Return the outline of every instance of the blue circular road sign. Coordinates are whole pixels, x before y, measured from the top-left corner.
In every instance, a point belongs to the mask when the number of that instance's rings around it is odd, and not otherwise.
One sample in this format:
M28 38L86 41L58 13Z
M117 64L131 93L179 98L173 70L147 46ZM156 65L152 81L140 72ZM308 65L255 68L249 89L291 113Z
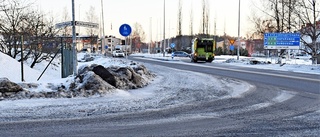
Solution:
M233 51L234 49L234 45L230 45L230 50Z
M171 43L170 45L172 49L173 48L175 47L175 43Z
M122 24L119 29L120 34L125 37L126 37L130 35L132 30L130 26L127 24Z

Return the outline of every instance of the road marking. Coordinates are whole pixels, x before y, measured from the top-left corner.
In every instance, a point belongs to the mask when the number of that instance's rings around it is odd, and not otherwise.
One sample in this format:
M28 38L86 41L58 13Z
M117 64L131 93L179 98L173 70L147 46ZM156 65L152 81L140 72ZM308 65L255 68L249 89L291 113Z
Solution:
M170 63L177 64L182 64L192 66L196 66L208 68L212 68L222 70L232 71L237 72L247 73L263 75L279 77L294 79L303 80L311 81L316 82L320 82L320 79L307 78L295 76L285 75L279 74L275 74L263 72L257 72L253 71L241 70L229 68L225 68L214 66L201 65L192 63L178 62L179 61L171 62L161 60L146 58L139 58L145 60L150 60L154 61Z
M306 78L302 77L294 76L279 74L275 74L263 72L248 71L246 70L240 70L229 68L225 68L213 66L202 66L208 68L213 68L223 70L227 70L237 72L249 73L254 74L264 75L271 76L281 77L295 79L305 80L317 82L320 82L320 79ZM200 66L202 65L192 64L196 66Z

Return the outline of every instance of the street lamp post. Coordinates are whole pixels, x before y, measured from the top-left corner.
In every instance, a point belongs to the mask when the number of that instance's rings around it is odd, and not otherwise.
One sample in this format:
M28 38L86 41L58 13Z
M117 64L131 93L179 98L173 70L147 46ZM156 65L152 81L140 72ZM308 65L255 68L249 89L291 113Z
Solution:
M104 22L104 17L103 4L103 0L99 1L101 2L101 12L102 16L101 14L102 18L102 35L103 35L101 40L103 41L101 42L102 44L101 48L102 54L105 54L106 52L104 48L105 46L105 34L104 27L105 29ZM112 44L111 46L111 54L112 52Z
M163 43L162 46L163 44L162 49L163 53L163 57L165 57L165 0L164 1L164 21L163 25L164 23L163 30Z
M151 53L152 41L152 17L150 17L150 22L149 27L150 31L149 29L150 33L150 42L148 46L148 53L150 54Z
M239 1L239 5L238 18L238 41L237 54L237 60L239 60L240 52L240 44L241 46L240 37L240 0Z

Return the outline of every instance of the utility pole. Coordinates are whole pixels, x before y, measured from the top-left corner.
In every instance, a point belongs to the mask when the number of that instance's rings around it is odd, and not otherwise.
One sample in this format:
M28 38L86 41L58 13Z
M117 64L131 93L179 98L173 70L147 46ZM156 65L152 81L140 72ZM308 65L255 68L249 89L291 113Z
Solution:
M76 24L75 19L75 11L74 0L72 0L72 41L73 47L72 45L73 61L73 73L75 77L77 74L77 59L76 44L76 35L75 22Z
M239 1L239 5L238 18L238 41L237 54L237 60L239 60L240 52L240 44L241 46L240 37L240 0Z
M148 45L148 52L150 55L151 51L152 37L152 17L150 17L149 29L150 35L150 43Z
M164 24L163 29L163 44L161 45L163 45L162 49L163 53L163 57L165 57L165 0L164 1L164 20L163 18L164 21L163 26Z
M21 54L21 63L20 61L21 65L21 81L24 82L25 81L24 78L24 73L23 60L23 55L24 57L23 52L24 43L23 34L21 37L21 48L20 46Z
M215 43L215 48L217 48L217 36L216 32L217 34L216 30L217 32L216 24L217 18L215 16L214 23L214 38L215 42L214 45Z
M102 14L101 12L102 16L102 30L103 34L102 39L102 43L101 50L103 54L106 53L104 49L105 43L105 34L104 27L105 29L104 24L104 16L103 12L104 14L103 7L103 0L101 0L101 8L102 12L101 10ZM111 47L111 54L112 52L112 45Z
M79 15L78 21L81 21L80 14L81 16L80 11L81 7L80 9L81 4L79 4L79 13L78 17ZM78 26L78 36L80 36L80 32L81 28L82 27Z

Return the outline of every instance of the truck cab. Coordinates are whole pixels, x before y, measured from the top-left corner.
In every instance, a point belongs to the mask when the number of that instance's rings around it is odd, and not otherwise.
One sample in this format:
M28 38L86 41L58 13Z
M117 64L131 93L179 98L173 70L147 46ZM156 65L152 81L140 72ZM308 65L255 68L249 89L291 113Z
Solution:
M214 53L216 48L214 39L212 38L195 38L192 43L192 49L191 58L191 62L204 61L208 62L212 62L214 59L215 55Z

